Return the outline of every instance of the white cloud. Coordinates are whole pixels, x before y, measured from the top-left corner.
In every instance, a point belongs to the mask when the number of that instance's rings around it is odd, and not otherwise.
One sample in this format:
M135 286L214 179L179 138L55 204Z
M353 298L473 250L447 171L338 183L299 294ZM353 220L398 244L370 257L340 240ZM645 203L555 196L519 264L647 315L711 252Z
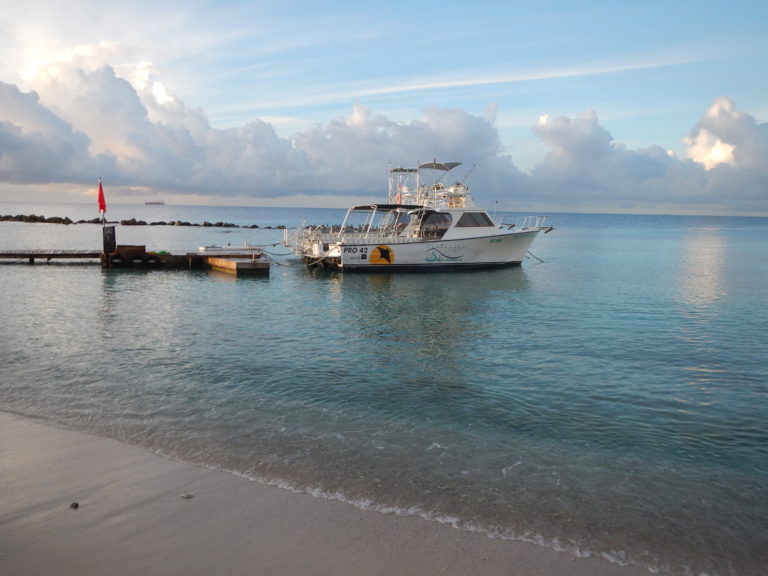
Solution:
M0 183L92 183L99 175L109 180L111 188L151 190L163 193L270 198L281 196L380 196L384 191L387 163L409 165L434 158L478 163L470 184L483 205L498 202L501 209L652 211L658 206L681 211L766 211L768 183L768 125L760 123L726 99L717 99L686 138L686 158L681 160L656 145L633 150L614 140L593 109L571 117L543 115L532 129L549 153L530 173L520 171L503 149L495 123L498 108L492 103L478 116L457 108L427 107L419 118L398 123L356 102L349 114L299 131L290 138L280 137L269 122L258 119L238 128L214 129L203 111L191 108L168 91L158 70L148 61L130 62L131 53L116 43L68 50L61 58L41 61L25 77L35 92L23 92L12 84L0 84ZM122 63L113 67L105 63L113 59Z
M381 194L385 183L387 164L411 166L419 162L435 159L476 161L482 163L495 162L501 151L498 133L486 120L458 109L427 108L423 117L407 123L395 122L372 112L358 102L349 116L337 118L326 126L317 126L295 137L296 146L306 157L313 167L314 182L330 191L374 193ZM479 175L474 182L487 189L489 175Z
M677 211L719 211L743 213L768 211L768 167L765 162L768 139L768 124L758 124L751 115L736 110L732 101L718 98L686 138L688 160L678 160L674 155L656 146L632 150L614 141L609 132L600 126L596 113L590 110L574 118L561 117L553 120L543 116L532 129L551 150L544 161L532 171L530 184L536 187L542 198L578 205L584 210L652 210L657 206L676 206Z
M575 118L559 117L553 120L547 115L541 117L533 129L536 134L551 150L547 162L550 167L558 169L574 168L581 171L589 170L611 153L611 135L599 125L597 114L593 109L579 115Z
M768 156L768 124L758 124L752 116L736 109L734 102L727 98L718 98L713 103L704 116L684 140L688 146L687 157L702 164L709 170L721 164L750 169L764 170Z
M721 164L733 165L734 161L734 153L735 147L722 141L706 129L700 128L693 135L686 137L685 141L688 146L685 156L703 165L707 171Z
M115 159L108 155L92 155L89 150L90 141L86 134L76 130L68 123L44 107L35 93L21 93L16 86L0 83L0 182L38 184L52 182L81 182L85 174L99 173L111 169Z

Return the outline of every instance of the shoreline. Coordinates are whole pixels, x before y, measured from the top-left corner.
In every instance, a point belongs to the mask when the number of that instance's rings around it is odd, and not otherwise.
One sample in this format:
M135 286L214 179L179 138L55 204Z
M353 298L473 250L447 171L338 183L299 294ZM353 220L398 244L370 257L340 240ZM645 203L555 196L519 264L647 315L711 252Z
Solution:
M649 572L636 566L621 567L601 558L584 558L527 543L504 541L415 517L388 515L263 484L231 474L168 459L118 441L56 427L25 417L0 411L0 573L8 576L27 574L127 575L132 574L194 575L229 574L430 575L453 574L543 576L638 576Z
M214 228L232 228L255 229L262 228L257 224L246 225L240 225L228 222L218 221L214 223L205 220L202 224L179 220L163 221L165 220L148 222L144 220L133 218L110 222L105 222L108 224L118 224L122 226L172 226ZM70 225L87 224L94 224L105 225L101 218L83 219L75 221L68 217L46 217L42 215L4 215L0 214L0 222L8 222L56 224ZM276 226L263 226L266 230L277 229L281 230L287 228L283 225Z

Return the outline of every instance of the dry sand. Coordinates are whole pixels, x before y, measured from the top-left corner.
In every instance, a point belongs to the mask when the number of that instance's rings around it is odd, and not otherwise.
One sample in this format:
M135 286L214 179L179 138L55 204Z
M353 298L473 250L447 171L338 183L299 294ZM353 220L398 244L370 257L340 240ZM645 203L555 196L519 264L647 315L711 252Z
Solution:
M598 558L581 558L529 544L497 540L412 517L398 517L360 510L344 503L313 498L224 473L169 460L113 440L51 427L26 418L0 412L0 572L3 576L90 575L334 575L401 575L640 576L648 573L640 568L616 566Z

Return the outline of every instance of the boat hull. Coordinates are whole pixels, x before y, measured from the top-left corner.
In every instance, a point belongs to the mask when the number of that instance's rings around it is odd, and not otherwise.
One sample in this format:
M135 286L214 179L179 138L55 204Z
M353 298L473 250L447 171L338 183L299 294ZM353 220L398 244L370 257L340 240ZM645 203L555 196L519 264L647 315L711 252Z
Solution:
M475 269L513 266L521 264L526 255L531 244L540 231L540 229L481 237L428 241L424 240L411 242L388 242L384 239L375 242L341 243L330 246L327 251L314 251L308 254L304 254L306 263L316 262L319 266L357 271L410 271Z

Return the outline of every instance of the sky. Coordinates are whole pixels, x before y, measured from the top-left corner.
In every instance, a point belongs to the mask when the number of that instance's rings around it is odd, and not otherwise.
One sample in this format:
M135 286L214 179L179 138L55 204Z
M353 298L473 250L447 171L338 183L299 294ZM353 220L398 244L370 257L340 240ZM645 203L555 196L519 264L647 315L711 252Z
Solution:
M270 206L339 207L386 198L387 168L436 160L464 162L455 175L458 180L471 170L468 183L478 205L513 211L768 215L768 2L756 0L709 1L488 0L366 3L342 1L244 0L137 0L107 3L102 0L0 0L0 202L95 202L100 177L109 202Z

